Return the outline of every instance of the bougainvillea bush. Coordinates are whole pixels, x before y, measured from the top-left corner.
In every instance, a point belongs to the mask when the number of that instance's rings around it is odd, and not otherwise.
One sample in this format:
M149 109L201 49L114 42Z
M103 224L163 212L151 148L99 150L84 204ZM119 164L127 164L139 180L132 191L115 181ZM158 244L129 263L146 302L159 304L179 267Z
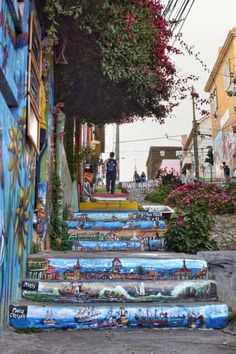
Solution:
M199 210L192 207L179 213L177 212L175 217L171 218L168 224L167 229L165 236L165 244L167 249L172 251L179 252L184 252L192 254L196 253L203 250L217 250L217 245L215 241L209 239L209 233L214 223L213 219L210 213L205 210Z
M193 207L193 206L201 210L208 210L214 214L218 214L233 213L235 210L235 199L224 191L220 185L208 183L201 183L191 182L177 188L171 192L165 200L165 204L169 205L175 208L182 209Z
M97 124L113 122L131 122L135 119L140 118L151 117L161 122L174 106L170 102L171 95L177 92L177 81L175 68L171 58L171 54L180 52L170 44L171 34L168 23L163 14L163 7L159 0L98 0L94 1L82 0L47 0L45 9L50 21L50 27L48 31L55 44L56 57L61 58L62 54L69 64L56 67L57 92L58 100L65 102L65 110L80 120ZM73 100L70 99L73 91Z

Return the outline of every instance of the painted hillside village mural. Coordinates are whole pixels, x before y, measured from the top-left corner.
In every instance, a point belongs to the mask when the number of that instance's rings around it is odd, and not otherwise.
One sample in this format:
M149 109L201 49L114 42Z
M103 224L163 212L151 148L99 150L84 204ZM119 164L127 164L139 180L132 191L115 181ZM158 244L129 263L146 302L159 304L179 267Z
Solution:
M67 222L68 227L69 239L72 251L79 251L81 252L92 251L160 251L165 249L163 235L165 231L166 227L165 221L159 212L134 212L132 213L125 212L121 213L89 213L74 213L71 220Z

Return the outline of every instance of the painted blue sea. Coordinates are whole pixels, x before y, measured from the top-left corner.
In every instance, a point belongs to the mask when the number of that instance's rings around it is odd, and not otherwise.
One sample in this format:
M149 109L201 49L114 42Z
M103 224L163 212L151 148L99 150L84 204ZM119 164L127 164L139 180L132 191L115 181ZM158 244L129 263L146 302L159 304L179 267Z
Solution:
M164 221L129 221L125 222L119 221L67 221L67 225L69 230L79 229L84 230L133 230L138 229L142 230L159 229L157 228L164 229L165 225Z
M203 305L167 306L154 307L140 306L142 307L119 306L73 307L75 306L65 307L52 307L52 308L36 306L28 306L28 313L27 318L10 318L10 322L13 327L22 329L31 328L37 328L46 330L55 329L85 329L89 328L100 329L144 327L169 328L179 327L186 328L200 328L205 329L209 328L216 329L224 328L227 324L228 320L228 306L221 304L211 304L207 305ZM50 319L46 318L49 311L51 315Z
M164 250L165 248L164 243L164 239L158 239L156 240L150 240L144 244L143 242L139 241L89 241L84 241L82 240L78 242L73 242L72 246L72 250L79 251L115 251L142 250L151 250L149 251Z

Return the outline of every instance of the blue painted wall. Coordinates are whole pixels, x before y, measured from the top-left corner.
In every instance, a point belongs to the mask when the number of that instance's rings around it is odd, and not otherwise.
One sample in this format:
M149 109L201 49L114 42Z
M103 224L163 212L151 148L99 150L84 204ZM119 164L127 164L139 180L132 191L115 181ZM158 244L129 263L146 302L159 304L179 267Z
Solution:
M1 78L0 91L0 330L7 324L9 302L17 298L18 292L18 282L25 271L27 250L29 252L31 245L32 223L34 204L34 190L36 154L34 149L26 137L26 100L27 78L28 50L28 24L30 9L29 1L24 1L24 7L22 19L22 33L16 33L16 18L13 10L10 11L5 0L0 0L0 74ZM13 3L13 9L18 6L16 0Z

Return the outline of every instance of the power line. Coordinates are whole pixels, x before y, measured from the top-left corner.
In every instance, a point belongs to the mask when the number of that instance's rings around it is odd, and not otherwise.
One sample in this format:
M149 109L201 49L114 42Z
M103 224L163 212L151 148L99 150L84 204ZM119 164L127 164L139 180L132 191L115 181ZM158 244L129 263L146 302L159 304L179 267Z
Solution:
M120 141L120 143L138 142L143 141L157 140L162 139L167 139L171 138L180 137L183 135L188 135L186 134L181 134L177 135L171 136L166 135L162 137L148 138L142 139L128 140L124 141Z

